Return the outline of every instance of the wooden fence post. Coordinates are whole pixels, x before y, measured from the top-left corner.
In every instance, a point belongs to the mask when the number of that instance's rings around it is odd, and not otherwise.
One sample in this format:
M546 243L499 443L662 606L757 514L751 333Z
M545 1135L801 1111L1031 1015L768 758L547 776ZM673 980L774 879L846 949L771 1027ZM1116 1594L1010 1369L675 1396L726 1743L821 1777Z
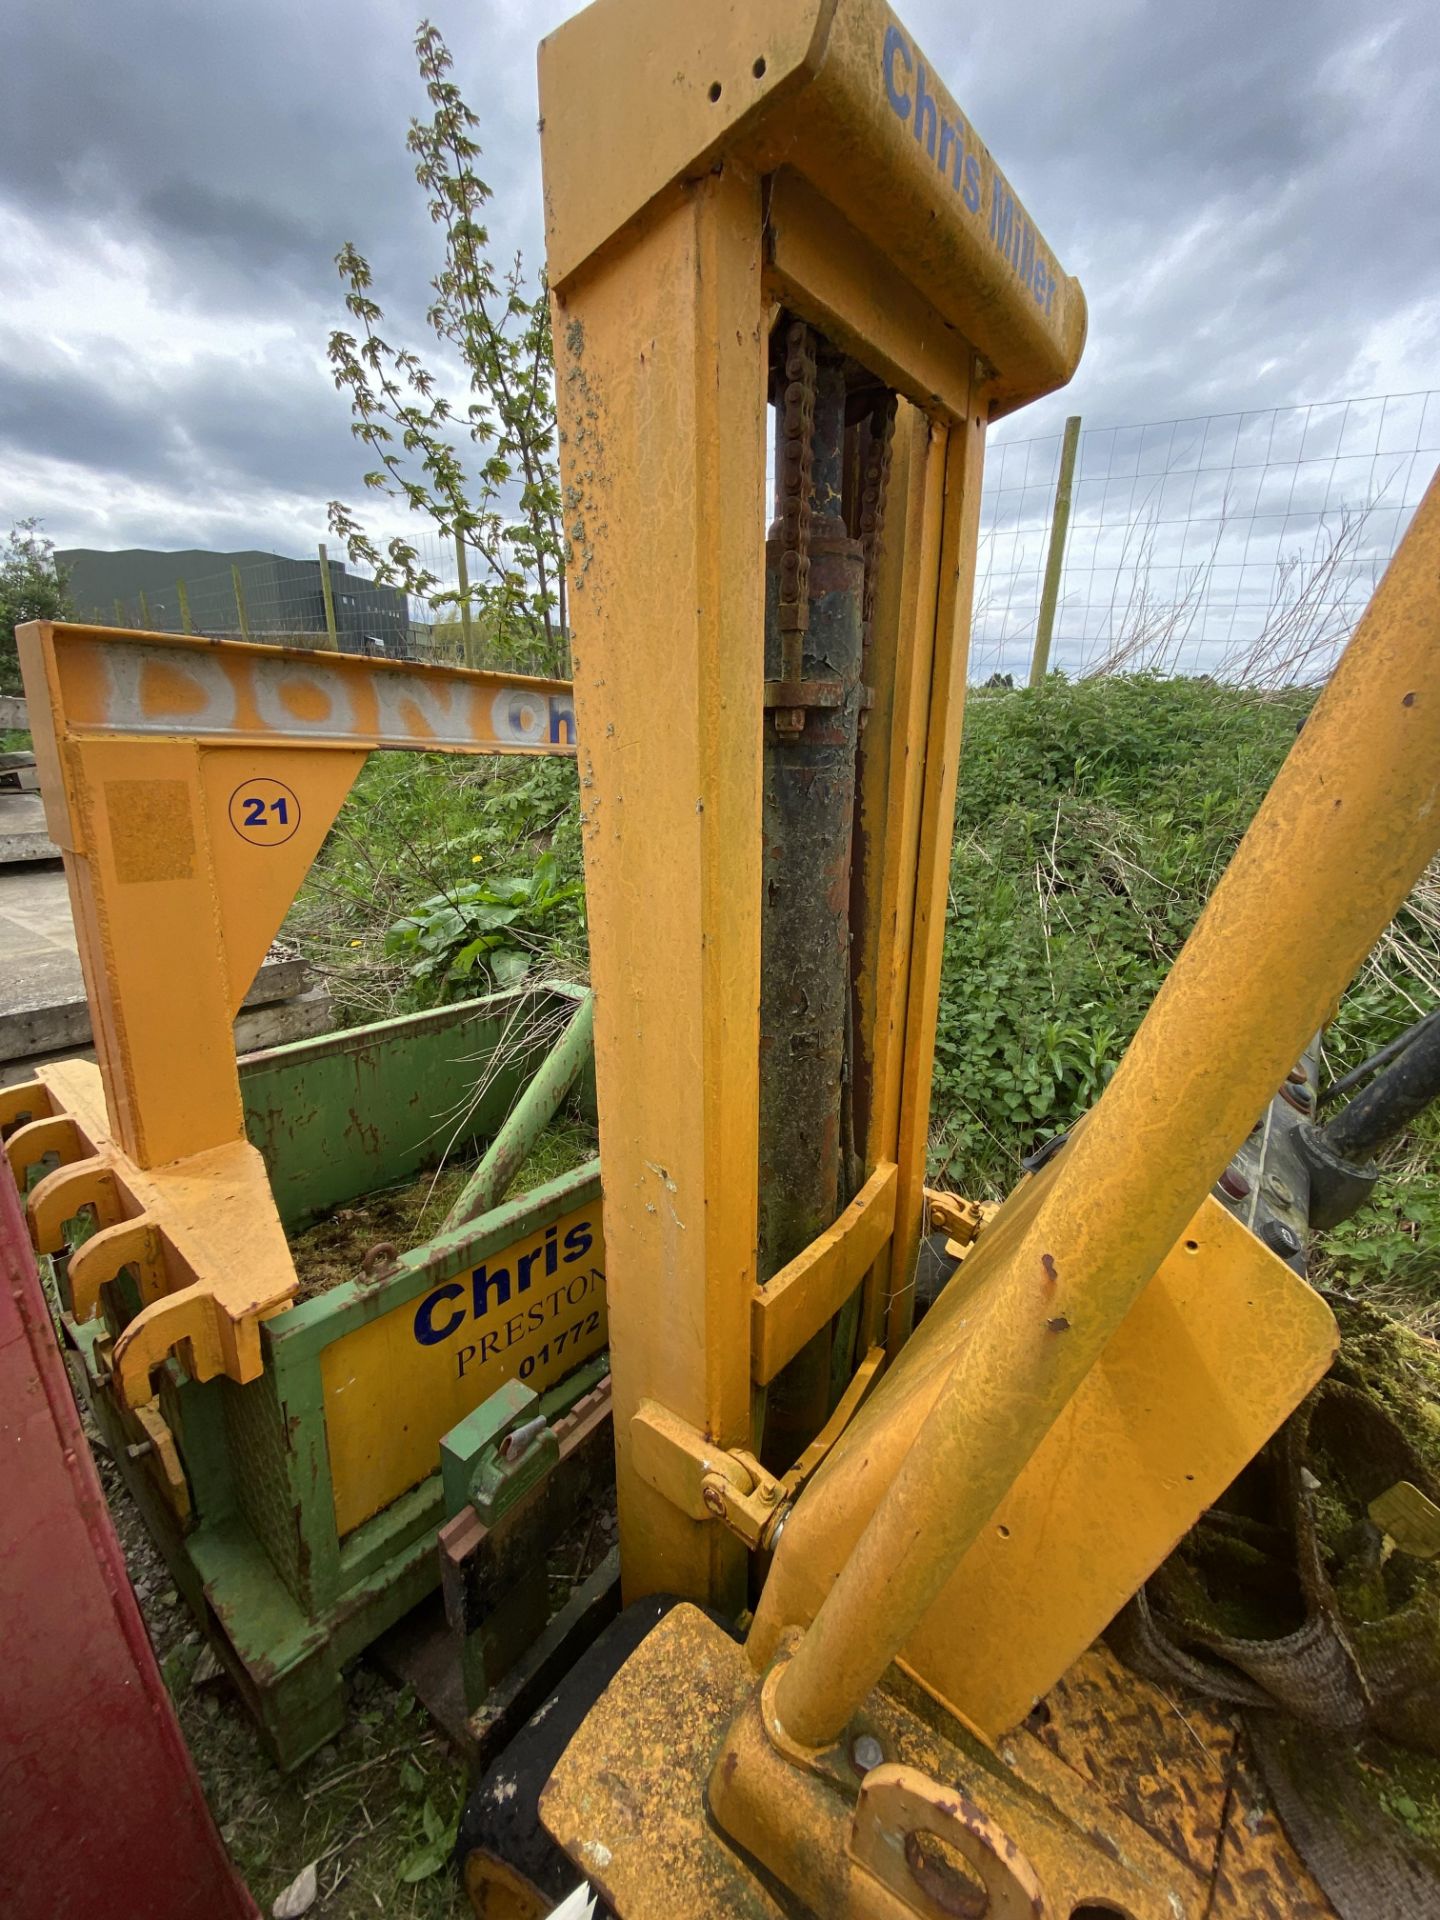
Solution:
M232 582L241 637L247 640L251 638L240 570L237 564L232 564Z
M1041 684L1047 672L1071 508L1072 486L1081 424L1081 416L1070 416L1065 425L1045 573L1028 684L1033 688Z
M339 650L338 631L326 543L321 542L318 547L319 565L327 637L324 646L329 650Z

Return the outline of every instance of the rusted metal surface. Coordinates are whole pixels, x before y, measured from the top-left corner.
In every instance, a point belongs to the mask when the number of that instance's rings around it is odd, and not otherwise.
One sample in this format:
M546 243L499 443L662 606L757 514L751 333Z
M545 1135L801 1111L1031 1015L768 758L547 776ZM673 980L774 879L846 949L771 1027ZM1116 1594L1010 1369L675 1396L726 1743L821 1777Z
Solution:
M1242 1734L1232 1753L1228 1794L1210 1904L1205 1920L1336 1920L1335 1909L1298 1854L1270 1802ZM1385 1907L1376 1903L1376 1920Z
M1335 1920L1330 1904L1299 1858L1273 1812L1251 1763L1239 1716L1189 1692L1177 1699L1130 1671L1101 1643L1080 1658L1001 1749L1019 1774L1041 1791L1055 1791L1055 1760L1166 1847L1211 1887L1204 1920Z
M721 1838L706 1814L703 1789L724 1732L742 1708L754 1683L742 1648L697 1609L681 1605L665 1616L621 1669L574 1736L540 1800L544 1825L615 1910L630 1920L778 1920L786 1911Z
M864 571L862 614L862 641L867 657L873 635L880 552L884 535L885 502L888 490L896 414L896 396L887 392L874 402L859 435L859 501L858 516Z
M679 1606L639 1648L586 1718L542 1800L544 1824L626 1920L772 1913L754 1859L816 1914L1035 1914L1061 1920L1076 1912L1115 1912L1136 1920L1334 1920L1333 1909L1288 1842L1257 1777L1238 1721L1192 1695L1174 1700L1122 1667L1106 1647L1093 1647L1018 1732L991 1750L899 1673L870 1696L846 1746L800 1757L783 1755L765 1729L759 1690L746 1690L738 1647L696 1609ZM924 1836L942 1836L955 1851L933 1854ZM708 1772L708 1794L694 1786Z
M777 521L771 535L775 542L774 559L767 553L767 571L775 569L776 626L782 637L779 679L797 683L801 678L801 644L794 636L803 636L809 624L809 553L811 529L811 499L817 370L814 331L798 318L784 323L777 383L780 427L777 455Z
M1044 1920L1047 1905L1035 1868L1000 1825L953 1785L941 1785L912 1768L882 1762L872 1765L862 1778L849 1845L850 1855L861 1869L907 1908L914 1907L916 1890L940 1913L967 1920ZM932 1839L944 1843L940 1849L926 1845Z
M438 1544L446 1615L453 1629L466 1634L479 1631L491 1614L538 1563L543 1578L543 1547L564 1530L586 1499L608 1478L611 1466L611 1391L608 1377L553 1425L560 1458L550 1473L487 1527L469 1506L440 1529Z
M809 1911L827 1916L963 1913L935 1898L964 1892L925 1843L925 1835L970 1836L996 1896L991 1913L1066 1916L1092 1902L1136 1920L1202 1920L1209 1882L1071 1773L1057 1803L1034 1790L983 1744L905 1685L871 1695L852 1744L797 1766L779 1752L767 1732L740 1647L697 1609L678 1607L648 1636L589 1714L560 1763L541 1802L545 1825L626 1920L692 1920L777 1913L756 1860ZM872 1805L862 1801L862 1781L873 1784Z
M781 379L782 443L777 480L777 519L767 546L766 680L771 684L818 683L838 691L825 705L770 708L764 732L763 883L761 920L759 1281L766 1282L830 1227L843 1203L842 1103L847 1096L845 1058L850 972L849 904L862 650L863 547L847 530L843 510L846 404L846 367L840 355L795 322L784 324ZM765 1458L782 1470L813 1435L829 1410L830 1340L822 1329L770 1387ZM814 416L806 461L803 441L805 417Z

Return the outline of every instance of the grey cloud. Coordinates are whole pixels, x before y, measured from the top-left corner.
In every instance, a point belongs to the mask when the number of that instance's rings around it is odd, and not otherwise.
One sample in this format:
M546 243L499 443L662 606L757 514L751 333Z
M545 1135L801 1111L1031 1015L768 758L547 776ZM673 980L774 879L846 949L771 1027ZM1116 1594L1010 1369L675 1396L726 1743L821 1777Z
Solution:
M44 365L22 365L13 339L0 332L0 466L5 451L70 461L113 478L182 487L194 498L210 491L223 498L233 487L254 494L267 488L314 499L316 522L323 522L325 502L336 497L355 502L365 494L361 475L372 460L351 435L348 403L310 356L275 351L253 362L208 353L161 379L139 361L116 355L98 368L80 368L54 358Z
M954 90L1017 183L1064 262L1084 280L1091 307L1091 345L1071 390L1006 424L1007 437L1049 429L1068 410L1107 420L1163 418L1195 411L1324 397L1337 391L1375 322L1420 300L1440 304L1440 183L1429 160L1431 118L1440 63L1440 14L1417 1L1359 13L1344 0L1270 0L1270 4L1115 5L1054 9L1036 0L957 25L936 12L925 43L941 66L943 50L953 59ZM1156 280L1136 293L1149 267L1183 235L1193 236Z
M298 8L283 0L251 0L243 7L196 5L176 0L108 0L102 19L81 0L10 0L0 81L0 181L12 201L50 215L101 215L119 235L152 241L170 261L176 300L196 306L254 307L300 297L339 307L332 256L347 239L374 250L378 271L408 286L431 270L432 241L404 145L407 118L425 107L410 46L419 11L400 0L348 0ZM501 208L539 207L532 58L518 59L529 37L509 21L488 25L465 9L455 23L454 48L466 83L486 74L489 55L502 57L501 84L486 100L486 165Z
M0 364L0 448L63 459L120 478L153 479L176 478L183 441L169 422L160 394L117 393L108 384L80 371L41 370Z
M1376 328L1430 301L1440 340L1440 179L1433 165L1433 105L1440 76L1440 11L1426 0L1208 0L1008 0L1002 8L957 8L951 0L899 0L901 14L1069 267L1083 278L1091 306L1091 345L1073 388L1004 424L1003 438L1048 432L1071 410L1093 421L1147 420L1320 397L1336 392ZM255 316L290 326L292 347L259 361L203 355L162 375L124 350L89 368L39 360L0 337L0 421L11 445L177 488L174 528L194 540L206 487L252 500L256 540L294 515L265 507L266 492L313 497L317 523L330 493L357 500L365 461L318 356L342 309L333 252L351 238L370 256L393 337L423 342L423 302L439 251L403 146L407 118L424 107L409 45L422 0L252 0L240 6L133 0L10 0L0 92L0 195L44 219L59 248L76 245L82 217L142 249L181 336L189 315ZM480 114L497 256L521 245L534 265L541 250L534 46L567 6L488 0L437 12L457 58L456 79ZM161 529L129 522L127 537L156 545ZM5 494L0 517L29 510ZM227 522L225 544L247 544Z

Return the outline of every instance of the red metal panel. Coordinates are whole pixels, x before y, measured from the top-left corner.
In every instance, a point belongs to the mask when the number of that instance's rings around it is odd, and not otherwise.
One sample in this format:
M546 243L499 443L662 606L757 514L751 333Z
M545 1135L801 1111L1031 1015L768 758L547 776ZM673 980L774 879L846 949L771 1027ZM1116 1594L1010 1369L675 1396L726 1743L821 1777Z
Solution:
M0 1910L8 1920L90 1920L103 1913L135 1920L259 1920L255 1907L224 1851L150 1646L58 1351L13 1182L0 1161L0 1733Z

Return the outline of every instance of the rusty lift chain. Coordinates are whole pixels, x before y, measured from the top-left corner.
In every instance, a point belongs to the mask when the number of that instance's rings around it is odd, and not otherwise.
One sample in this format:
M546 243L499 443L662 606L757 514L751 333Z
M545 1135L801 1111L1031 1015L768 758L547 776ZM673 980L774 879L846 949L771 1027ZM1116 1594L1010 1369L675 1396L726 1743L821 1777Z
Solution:
M806 709L836 705L840 690L832 681L804 679L803 649L810 622L810 571L813 516L812 498L819 336L804 320L786 318L778 375L777 524L779 547L776 622L781 639L780 675L765 686L765 702L778 733L794 734L804 730ZM867 655L872 631L879 554L881 550L897 404L893 391L875 396L866 420L859 483L858 531L863 556L862 649ZM861 689L861 716L869 704L868 693Z
M781 556L778 586L779 626L783 636L782 680L796 684L802 679L801 640L809 625L809 584L810 504L817 367L815 334L803 320L789 320L786 324L780 412L779 491Z

